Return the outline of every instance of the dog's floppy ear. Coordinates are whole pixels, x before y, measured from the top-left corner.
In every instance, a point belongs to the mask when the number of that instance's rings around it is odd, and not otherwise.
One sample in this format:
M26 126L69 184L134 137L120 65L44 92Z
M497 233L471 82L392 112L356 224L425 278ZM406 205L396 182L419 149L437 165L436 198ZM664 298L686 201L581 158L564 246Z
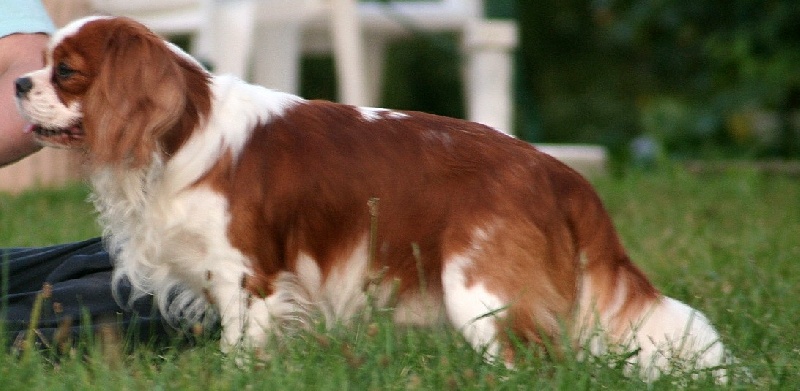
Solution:
M178 124L187 104L186 83L184 72L177 54L168 48L163 40L139 24L126 19L120 19L113 24L106 40L101 64L83 103L84 123L88 147L94 163L140 167L149 163L155 152L161 153L160 140Z

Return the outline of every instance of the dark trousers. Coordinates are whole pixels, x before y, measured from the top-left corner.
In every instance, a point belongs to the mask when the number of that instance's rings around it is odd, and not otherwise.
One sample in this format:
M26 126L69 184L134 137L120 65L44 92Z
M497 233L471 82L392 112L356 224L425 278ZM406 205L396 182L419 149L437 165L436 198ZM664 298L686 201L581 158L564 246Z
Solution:
M101 325L113 324L116 329L121 331L125 341L138 342L145 341L158 343L182 338L180 333L163 320L151 297L141 298L131 305L120 306L113 297L111 283L112 263L100 240L96 238L80 242L37 248L20 248L0 249L1 280L0 313L5 319L0 318L7 342L14 343L30 328L34 304L47 283L50 296L42 301L38 322L35 327L38 341L46 345L52 341L58 330L59 335L67 334L74 342L86 335L94 335ZM119 286L121 302L125 304L131 287L124 282Z

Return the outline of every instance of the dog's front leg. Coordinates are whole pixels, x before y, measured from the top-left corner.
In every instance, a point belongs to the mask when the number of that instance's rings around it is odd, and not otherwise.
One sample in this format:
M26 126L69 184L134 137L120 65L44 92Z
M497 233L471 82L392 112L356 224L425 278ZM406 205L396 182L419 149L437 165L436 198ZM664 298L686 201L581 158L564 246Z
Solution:
M287 328L302 327L308 323L308 313L310 306L305 290L298 284L296 274L288 272L282 272L266 280L271 281L267 295L257 295L247 288L245 282L250 276L241 276L238 280L218 281L210 285L214 288L208 292L221 317L222 331L221 348L224 353L231 353L237 350L261 349L266 345L273 334L285 332Z
M206 293L219 312L222 325L222 339L219 343L223 353L232 353L238 350L246 350L263 347L266 343L271 324L270 313L268 306L268 298L261 298L253 295L238 282L229 281L225 283L218 281Z

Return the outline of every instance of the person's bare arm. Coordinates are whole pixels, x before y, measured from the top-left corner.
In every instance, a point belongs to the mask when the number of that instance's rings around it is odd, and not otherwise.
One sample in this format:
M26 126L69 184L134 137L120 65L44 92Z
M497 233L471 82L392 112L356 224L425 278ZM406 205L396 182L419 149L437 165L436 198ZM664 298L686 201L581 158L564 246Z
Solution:
M14 93L14 82L20 76L30 71L41 68L43 64L42 54L49 38L43 34L14 34L0 38L0 166L12 163L36 151L41 148L34 141L31 134L24 133L25 122L17 110Z

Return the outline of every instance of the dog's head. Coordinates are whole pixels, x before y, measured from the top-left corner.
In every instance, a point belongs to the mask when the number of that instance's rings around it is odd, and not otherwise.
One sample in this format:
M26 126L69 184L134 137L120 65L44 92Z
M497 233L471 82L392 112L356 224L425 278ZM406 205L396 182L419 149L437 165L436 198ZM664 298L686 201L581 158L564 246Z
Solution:
M210 109L209 75L200 64L176 47L160 38L140 24L128 18L106 17L89 17L72 22L54 34L45 53L45 68L21 76L16 82L17 103L22 114L32 125L29 129L40 143L51 146L87 149L93 163L136 167L148 164L155 153L169 155L185 141Z

